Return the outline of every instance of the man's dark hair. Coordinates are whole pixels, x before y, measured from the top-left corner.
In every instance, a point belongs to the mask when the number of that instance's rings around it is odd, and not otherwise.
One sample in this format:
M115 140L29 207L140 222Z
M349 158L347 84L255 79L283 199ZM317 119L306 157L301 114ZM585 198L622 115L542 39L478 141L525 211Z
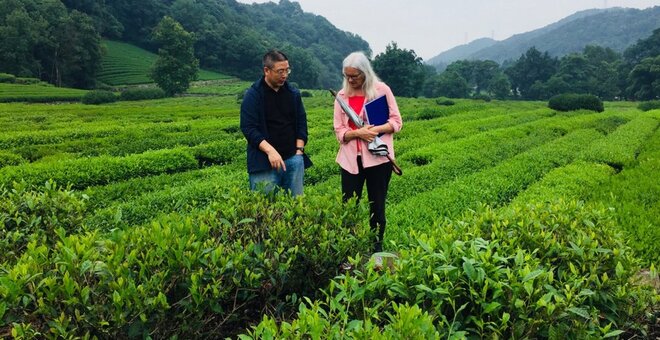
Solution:
M274 49L267 51L263 58L262 62L264 67L273 68L275 63L277 62L286 61L288 60L287 56L282 52L278 50Z

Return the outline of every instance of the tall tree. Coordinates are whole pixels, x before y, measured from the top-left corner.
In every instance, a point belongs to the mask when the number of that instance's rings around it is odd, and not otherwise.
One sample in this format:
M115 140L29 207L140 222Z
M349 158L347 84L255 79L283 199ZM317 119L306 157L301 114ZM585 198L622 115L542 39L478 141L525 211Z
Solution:
M56 33L56 39L57 43L55 48L57 59L55 64L56 70L55 84L59 86L63 84L79 88L91 88L95 86L95 81L96 75L101 66L102 51L101 44L101 39L94 26L93 20L88 16L74 9L68 17L61 22L60 27Z
M319 86L320 66L317 61L310 52L304 49L289 45L281 48L285 52L289 60L290 66L292 69L290 80L302 88L318 88Z
M373 61L373 67L375 71L391 88L395 95L407 97L416 97L422 90L422 86L425 80L426 72L421 58L417 56L413 50L400 49L394 41L386 47L386 51L376 56Z
M468 98L470 91L470 87L468 83L458 72L451 70L447 70L437 77L437 78L433 92L433 97L442 96L453 98Z
M511 82L514 95L519 95L524 98L528 98L528 92L531 86L537 81L543 82L549 79L557 71L558 62L556 58L552 58L547 52L543 54L534 47L530 47L515 63L505 70Z
M155 29L153 33L153 38L160 46L157 59L154 65L150 75L159 87L165 91L168 95L172 95L184 92L188 89L191 81L196 79L199 66L199 62L194 55L194 36L190 33L184 30L182 26L171 17L165 16Z
M652 100L660 98L660 55L646 58L634 67L630 75L631 84L627 91L636 99L641 100Z

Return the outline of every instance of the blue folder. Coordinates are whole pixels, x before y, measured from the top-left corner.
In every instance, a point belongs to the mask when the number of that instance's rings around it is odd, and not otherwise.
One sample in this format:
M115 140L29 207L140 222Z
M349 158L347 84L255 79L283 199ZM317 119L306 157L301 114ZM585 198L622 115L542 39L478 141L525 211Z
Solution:
M381 125L386 123L389 118L389 108L385 94L379 97L365 104L366 114L368 123L375 126Z

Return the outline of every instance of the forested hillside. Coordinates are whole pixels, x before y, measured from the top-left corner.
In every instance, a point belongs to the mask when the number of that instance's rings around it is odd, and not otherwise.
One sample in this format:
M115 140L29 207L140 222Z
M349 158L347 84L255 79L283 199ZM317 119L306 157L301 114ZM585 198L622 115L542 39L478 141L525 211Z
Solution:
M649 36L660 24L660 6L643 10L626 8L615 8L603 10L590 10L579 12L550 25L530 32L515 35L509 38L487 46L478 50L454 48L428 60L428 64L435 65L448 64L454 61L463 59L476 60L491 60L501 63L507 60L513 60L519 57L532 46L541 51L547 51L551 56L560 57L575 52L579 52L587 45L596 45L604 47L608 47L617 52L621 52L638 40Z
M171 16L196 37L195 52L202 68L213 70L247 79L256 78L260 73L261 57L266 50L273 47L283 49L290 57L294 71L290 80L306 88L336 86L340 80L340 66L342 58L351 51L358 50L370 51L368 43L356 35L339 30L323 17L303 12L299 4L286 0L276 3L245 5L232 0L145 0L136 5L134 1L122 0L81 1L65 0L0 0L0 72L10 73L18 76L35 77L55 84L86 88L93 87L101 65L101 38L130 42L153 52L158 50L151 39L152 30L164 16Z

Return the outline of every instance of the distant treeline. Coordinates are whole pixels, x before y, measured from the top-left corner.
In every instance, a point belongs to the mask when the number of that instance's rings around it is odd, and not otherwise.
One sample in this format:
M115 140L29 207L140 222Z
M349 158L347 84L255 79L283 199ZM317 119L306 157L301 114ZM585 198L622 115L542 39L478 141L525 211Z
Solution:
M285 0L275 3L252 5L240 4L233 0L143 0L138 3L128 0L0 0L0 71L20 76L36 77L58 85L89 88L94 86L102 55L101 37L129 42L155 52L158 48L151 39L152 30L164 16L171 16L196 37L195 52L201 67L247 79L255 78L260 74L261 56L268 48L280 48L288 54L294 71L290 80L305 88L337 86L341 80L341 59L354 50L362 50L371 53L368 43L357 35L339 30L323 17L303 12L299 4Z
M499 64L491 60L464 60L456 61L448 65L444 72L437 75L427 73L424 86L420 94L429 97L444 96L458 98L478 97L487 98L493 97L498 99L513 98L532 100L544 100L558 94L567 93L589 93L606 100L626 99L633 100L650 100L660 98L660 27L648 38L639 40L628 48L621 55L610 48L592 45L586 46L581 53L572 53L559 58L550 56L548 52L542 52L532 46L516 60Z

